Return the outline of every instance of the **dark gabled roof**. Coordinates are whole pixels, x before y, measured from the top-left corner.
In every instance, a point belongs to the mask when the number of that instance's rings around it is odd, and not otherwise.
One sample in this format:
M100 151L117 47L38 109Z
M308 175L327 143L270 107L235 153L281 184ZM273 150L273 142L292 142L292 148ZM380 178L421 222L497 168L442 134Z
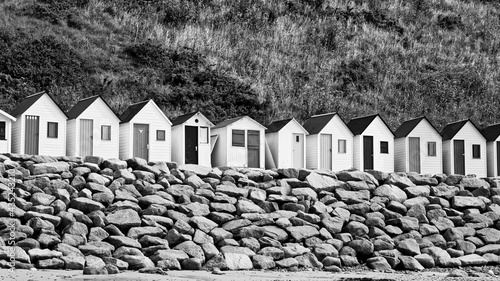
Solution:
M81 100L68 111L67 115L70 120L76 118L82 114L89 106L93 104L93 102L100 98L105 104L109 109L114 114L116 115L107 102L98 95L90 97Z
M482 130L482 132L483 136L488 140L486 141L495 141L500 135L500 123L496 124L494 124L487 127Z
M39 92L41 93L34 94L27 97L11 112L11 115L15 117L21 115L27 110L35 103L45 94L47 93L44 92ZM55 101L50 94L47 94L54 103L60 110L66 117L67 115Z
M186 114L177 117L173 120L172 121L172 126L175 126L183 123L190 119L190 118L194 116L199 112L194 112Z
M382 117L378 114L373 114L375 115L371 115L360 117L355 118L351 120L350 121L347 125L348 127L355 136L358 135L362 134L366 129L372 122L372 121L376 119L376 117L379 117L387 128L391 133L394 137L394 133L387 124Z
M323 129L332 119L338 113L328 113L326 114L314 115L307 120L303 126L309 133L310 134L316 134L320 133Z
M459 121L456 122L447 124L442 130L441 133L443 140L449 140L453 138L460 130L469 120L469 119L465 120Z
M220 128L225 127L244 118L245 116L238 116L240 117L236 117L222 121L214 126L214 127L211 128L213 129L211 130Z
M421 116L413 119L408 120L402 123L398 129L394 132L395 138L400 138L408 136L408 135L421 121L425 119L432 127L435 131L439 133L439 132L434 126L425 116Z
M279 131L284 127L291 121L294 119L292 118L288 118L290 119L287 119L275 121L267 126L268 129L267 129L265 133L274 133Z
M144 107L149 101L150 100L146 100L141 102L130 105L120 116L121 123L126 123L131 121Z

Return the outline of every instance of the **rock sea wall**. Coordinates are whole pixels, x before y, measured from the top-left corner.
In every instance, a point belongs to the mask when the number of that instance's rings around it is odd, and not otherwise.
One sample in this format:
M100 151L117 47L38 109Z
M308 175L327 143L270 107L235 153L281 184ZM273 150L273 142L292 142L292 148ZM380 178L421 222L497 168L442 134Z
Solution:
M457 176L350 171L332 172L297 169L259 170L232 168L212 168L163 162L149 162L135 157L124 161L115 159L105 160L99 157L73 158L5 154L0 156L0 252L0 268L83 269L85 274L107 274L129 269L160 273L164 270L194 270L218 268L224 270L282 268L292 270L311 268L333 271L362 264L378 270L402 269L413 270L436 267L476 266L500 263L500 192L497 179Z

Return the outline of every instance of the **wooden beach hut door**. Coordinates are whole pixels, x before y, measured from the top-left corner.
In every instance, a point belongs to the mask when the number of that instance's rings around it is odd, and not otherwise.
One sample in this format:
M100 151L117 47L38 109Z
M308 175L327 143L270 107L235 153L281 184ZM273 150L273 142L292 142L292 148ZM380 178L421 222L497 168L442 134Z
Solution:
M293 156L292 154L293 160L293 167L296 168L303 168L304 160L304 134L293 134Z
M39 116L27 115L26 114L25 135L25 153L27 154L34 155L38 155L39 141Z
M198 135L198 126L185 126L185 163L188 164L198 164L199 159L198 158L198 142L199 144Z
M330 134L321 134L320 137L320 169L332 170L332 135Z
M497 149L496 153L497 169L497 176L500 176L500 141L497 141L496 144L496 149Z
M80 119L80 156L89 156L93 155L93 120L91 119Z
M465 161L464 140L454 140L454 173L457 174L465 175Z
M248 130L247 135L247 144L248 142L247 151L248 163L248 167L257 168L261 167L260 166L260 132L255 130Z
M373 145L373 136L363 136L363 158L364 170L372 170L374 167L374 160L373 156L374 152Z
M418 137L409 137L409 171L412 172L420 173L421 169L420 162L421 164L420 151L420 138Z
M134 157L138 157L144 159L148 162L149 148L149 125L147 124L134 124L133 129L133 155Z

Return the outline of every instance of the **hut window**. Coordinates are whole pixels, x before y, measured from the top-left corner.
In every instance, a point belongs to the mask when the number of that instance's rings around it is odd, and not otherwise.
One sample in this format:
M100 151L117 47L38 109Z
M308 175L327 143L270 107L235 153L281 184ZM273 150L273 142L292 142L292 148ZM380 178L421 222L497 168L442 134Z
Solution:
M47 131L47 137L50 138L58 138L58 123L56 122L48 122Z
M6 122L0 122L0 140L6 140Z
M102 125L101 128L101 140L111 140L111 126L109 125Z
M480 145L478 144L473 144L472 146L473 158L475 159L479 159L481 158L481 154Z
M389 145L387 141L381 141L380 144L380 153L384 154L388 154L389 152Z
M428 142L428 156L436 156L436 142Z
M338 142L338 153L346 153L346 140L342 139L339 139Z
M157 141L165 141L165 130L157 130L156 133L156 137Z
M232 146L244 147L245 145L245 131L243 130L232 130Z
M200 127L200 143L205 144L209 143L208 132L208 127Z

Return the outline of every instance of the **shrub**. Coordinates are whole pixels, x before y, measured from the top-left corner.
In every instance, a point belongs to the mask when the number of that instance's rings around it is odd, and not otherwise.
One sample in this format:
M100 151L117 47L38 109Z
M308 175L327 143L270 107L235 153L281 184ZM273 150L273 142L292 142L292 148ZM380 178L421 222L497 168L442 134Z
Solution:
M437 19L437 23L441 28L451 30L458 28L461 28L463 25L461 16L456 14L439 14Z

